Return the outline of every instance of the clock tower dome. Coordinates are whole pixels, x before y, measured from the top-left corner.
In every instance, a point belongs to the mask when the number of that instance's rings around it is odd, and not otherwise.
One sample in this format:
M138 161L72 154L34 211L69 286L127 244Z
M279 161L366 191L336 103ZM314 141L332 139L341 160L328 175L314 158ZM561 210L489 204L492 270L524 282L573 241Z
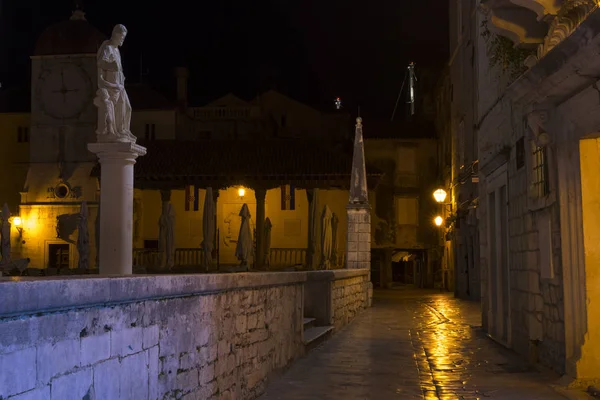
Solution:
M92 102L97 84L96 51L105 39L104 35L95 28L86 20L83 11L79 10L74 11L70 19L58 23L47 28L38 39L32 58L32 77L31 110L32 114L31 137L31 162L56 162L60 156L63 162L93 161L94 157L87 151L86 144L93 140L96 121L96 111Z

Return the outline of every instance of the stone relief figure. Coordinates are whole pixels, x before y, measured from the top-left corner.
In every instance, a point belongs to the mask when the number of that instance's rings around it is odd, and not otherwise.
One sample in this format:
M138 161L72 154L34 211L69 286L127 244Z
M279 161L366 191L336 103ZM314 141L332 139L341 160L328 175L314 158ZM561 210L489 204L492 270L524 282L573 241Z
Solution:
M99 142L128 142L135 143L137 139L130 131L131 107L124 85L125 81L119 48L124 42L127 32L125 26L119 24L114 27L111 38L103 43L100 47L97 54L98 80L98 87L97 96L94 100L94 104L98 107L98 123L97 136Z
M114 137L117 131L116 129L114 111L114 106L110 101L109 92L105 89L98 89L97 96L94 100L94 104L98 109L98 117L96 135L108 135L105 137Z

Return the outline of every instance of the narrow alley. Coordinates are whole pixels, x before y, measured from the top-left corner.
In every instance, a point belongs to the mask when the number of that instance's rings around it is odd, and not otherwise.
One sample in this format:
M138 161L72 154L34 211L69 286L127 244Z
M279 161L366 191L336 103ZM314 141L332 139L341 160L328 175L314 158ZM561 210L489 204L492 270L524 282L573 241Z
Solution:
M588 398L585 394L565 391L553 386L559 376L532 367L512 352L496 344L481 331L479 304L455 299L449 294L430 291L399 290L375 292L374 307L361 315L345 329L298 361L282 376L269 386L262 400L347 399L481 399L542 400Z

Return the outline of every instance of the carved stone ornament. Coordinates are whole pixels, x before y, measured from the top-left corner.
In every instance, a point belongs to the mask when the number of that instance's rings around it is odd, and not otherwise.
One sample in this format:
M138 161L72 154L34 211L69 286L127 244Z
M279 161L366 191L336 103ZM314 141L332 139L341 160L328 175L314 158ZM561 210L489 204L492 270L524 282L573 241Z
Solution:
M103 43L100 47L97 54L98 80L98 89L93 103L98 109L97 142L126 142L135 143L137 139L130 131L130 125L132 109L124 86L125 82L119 48L123 43L127 34L127 29L122 25L116 25L113 30L111 38Z
M597 0L565 0L562 5L559 12L549 25L548 32L543 42L538 48L538 59L542 57L550 51L572 33L587 16L592 11L598 6Z
M527 115L527 124L531 131L537 136L540 132L545 131L545 127L549 120L549 113L545 110L536 110Z

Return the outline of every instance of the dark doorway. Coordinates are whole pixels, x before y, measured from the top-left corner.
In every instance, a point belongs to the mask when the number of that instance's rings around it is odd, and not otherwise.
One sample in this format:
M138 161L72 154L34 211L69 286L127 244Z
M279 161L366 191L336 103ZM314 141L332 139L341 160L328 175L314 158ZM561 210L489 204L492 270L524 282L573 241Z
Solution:
M59 269L64 268L69 268L69 244L48 244L48 268L55 268Z
M393 262L392 267L393 281L404 284L414 284L414 268L413 261L401 261L397 262Z

